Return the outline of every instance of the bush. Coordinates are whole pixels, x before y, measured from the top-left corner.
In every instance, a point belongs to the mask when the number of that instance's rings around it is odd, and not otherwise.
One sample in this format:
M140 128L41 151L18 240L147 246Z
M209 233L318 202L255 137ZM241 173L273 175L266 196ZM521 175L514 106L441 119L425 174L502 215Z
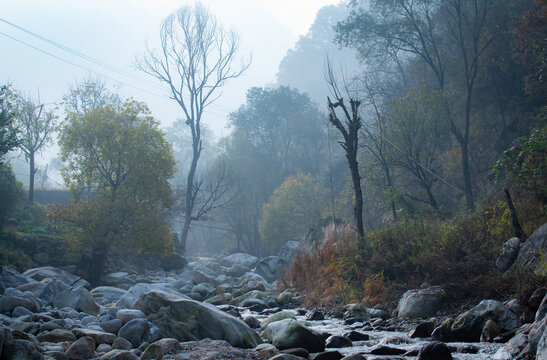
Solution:
M12 212L18 200L22 193L22 185L16 178L9 163L0 162L0 199L2 199L0 202L0 230L2 230L6 216Z

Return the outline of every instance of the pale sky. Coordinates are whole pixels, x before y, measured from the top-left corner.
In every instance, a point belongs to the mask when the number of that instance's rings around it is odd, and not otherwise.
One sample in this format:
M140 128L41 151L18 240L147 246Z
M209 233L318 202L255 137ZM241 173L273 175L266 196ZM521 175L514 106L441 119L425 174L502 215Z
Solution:
M0 84L9 83L36 98L39 94L42 103L59 103L69 86L90 74L100 73L110 87L115 86L122 97L133 97L148 104L154 116L165 126L169 126L177 118L182 116L181 111L173 101L166 98L168 91L157 87L161 85L154 79L135 69L135 56L143 52L145 39L152 44L158 41L161 21L180 6L194 2L186 0L0 0ZM218 137L229 133L225 126L228 113L238 108L244 101L246 90L253 86L263 86L274 83L279 63L289 49L293 47L299 36L305 34L313 22L317 11L323 6L335 4L341 0L202 0L204 4L219 18L226 28L234 28L241 36L242 50L245 55L252 54L252 66L241 77L230 82L223 90L223 95L206 112L204 120ZM104 68L58 48L6 23L2 19L45 38L131 74L127 76ZM41 166L57 154L58 148L51 147L45 151L44 159L36 159ZM145 81L136 80L137 76Z

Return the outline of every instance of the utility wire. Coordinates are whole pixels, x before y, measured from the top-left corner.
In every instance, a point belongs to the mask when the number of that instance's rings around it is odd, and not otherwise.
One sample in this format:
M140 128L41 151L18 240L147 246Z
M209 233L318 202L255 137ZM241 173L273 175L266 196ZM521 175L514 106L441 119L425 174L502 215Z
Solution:
M146 79L134 74L87 55L56 42L22 27L0 17L0 21L41 40L63 50L79 57L116 73L153 87L165 92L165 88ZM228 113L233 110L218 104L210 104L210 106L224 112ZM132 86L133 87L142 91L142 89ZM227 115L225 114L215 114L218 115ZM71 64L79 66L75 64L71 62ZM111 80L118 81L111 78ZM91 71L97 74L97 72ZM165 95L161 95L162 96L166 97ZM13 38L11 39L18 40ZM29 46L28 44L24 44ZM131 86L127 84L125 85Z

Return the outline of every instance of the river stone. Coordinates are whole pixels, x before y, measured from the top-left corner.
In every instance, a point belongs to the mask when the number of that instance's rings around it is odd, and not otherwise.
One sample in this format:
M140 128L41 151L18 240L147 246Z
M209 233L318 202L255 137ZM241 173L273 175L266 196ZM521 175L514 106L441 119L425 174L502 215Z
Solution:
M2 360L37 360L44 359L42 355L38 350L33 342L25 340L16 339L9 342L3 344L2 355Z
M261 323L261 327L264 329L265 328L271 323L285 319L296 319L296 315L291 311L284 310L286 311L282 311L272 314Z
M4 293L5 289L10 288L10 287L15 288L21 285L25 284L29 282L27 278L19 273L19 272L7 266L0 266L0 294Z
M136 309L121 309L116 312L116 318L122 321L123 324L125 324L131 320L141 318L141 319L146 318L145 314L141 311Z
M269 256L258 261L258 262L254 271L265 279L270 283L278 279L280 275L282 267L286 264L286 261L279 257L275 256Z
M242 321L219 310L213 305L198 302L158 290L154 290L140 296L134 307L145 313L150 321L159 327L165 337L171 337L181 341L193 341L206 338L222 340L226 340L233 346L247 348L254 348L260 341L258 335Z
M166 271L180 270L184 268L187 264L188 263L184 256L181 256L183 255L176 253L174 253L169 256L165 257L160 257L160 260L162 268Z
M419 352L416 360L452 360L453 358L449 349L445 343L439 342L433 342L424 346Z
M85 336L76 341L67 349L66 353L69 359L71 360L90 359L95 357L95 342L91 337Z
M29 277L37 281L41 281L45 279L55 279L60 281L69 286L74 288L83 287L89 287L90 285L87 281L64 270L50 266L46 266L44 267L35 268L27 270L23 274L24 276Z
M162 348L159 344L151 344L147 346L147 347L144 351L140 357L140 360L150 360L163 359L164 353L164 352Z
M125 350L131 350L132 348L132 344L127 340L121 337L117 337L112 344L112 348L114 349Z
M221 265L228 267L232 267L234 265L240 265L250 269L254 267L258 261L257 257L249 254L243 253L235 253L226 256L221 259Z
M527 240L521 243L516 260L510 270L514 270L518 267L521 267L526 270L529 270L543 274L546 272L542 265L541 254L547 253L547 222L535 231L532 234Z
M409 337L412 338L425 338L430 337L432 333L435 328L435 324L430 321L426 321L428 322L423 322L419 324L410 332Z
M41 342L49 342L56 343L66 341L76 341L76 337L70 330L62 329L56 329L49 331L38 334L37 339Z
M99 359L110 360L139 360L139 356L132 352L127 350L121 350L115 349L111 351L106 353L99 358Z
M371 318L367 308L361 304L359 303L354 303L346 305L347 312L344 315L345 318L353 318L359 321L364 322L369 321Z
M335 348L350 347L352 346L352 342L349 338L343 337L345 336L331 335L333 336L329 336L326 340L326 347L329 348Z
M322 352L325 348L325 341L322 335L310 329L303 324L293 319L285 319L271 323L266 327L263 333L263 336L271 341L273 345L279 349L304 348L311 352Z
M0 313L4 313L7 314L12 312L16 307L20 306L25 308L33 312L37 312L41 307L42 305L39 299L35 297L32 293L28 292L23 292L17 289L13 288L9 288L5 290L5 291L3 296L0 296Z
M77 288L71 288L64 291L59 294L54 298L52 302L53 306L60 308L68 307L80 312L84 312L93 315L97 315L100 309L99 305L96 304L90 292L82 287Z
M491 319L490 319L485 322L485 323L482 330L480 340L482 342L493 342L494 338L495 338L503 332L501 330L495 321Z
M503 244L502 248L499 255L496 259L495 264L496 267L499 271L504 272L509 269L514 262L518 255L521 242L519 238L513 237Z
M115 305L121 308L134 308L135 303L141 295L152 290L160 290L181 297L190 299L188 297L172 289L165 286L165 284L158 284L138 283L130 288L118 301Z
M420 289L410 290L404 293L398 304L398 316L400 319L409 318L426 318L435 315L441 308L445 293L442 287L434 286L426 289Z
M161 339L156 341L155 344L158 344L162 349L165 354L172 352L176 350L180 347L180 344L178 340L173 338L163 338Z
M483 300L476 306L463 314L459 315L452 326L452 332L457 341L474 342L479 342L482 330L486 321L490 319L494 320L502 331L509 331L517 328L521 325L518 316L504 306L501 302L494 300Z
M115 287L109 286L100 286L91 290L90 292L95 299L99 298L100 299L104 299L106 304L111 303L117 302L126 292L125 290Z
M193 269L190 275L190 279L193 283L197 285L197 284L206 283L215 286L217 285L215 279L196 269Z
M88 337L94 340L97 344L101 344L105 343L108 344L112 344L117 337L113 334L97 330L85 328L77 328L72 330L73 333L77 338Z
M347 338L352 341L365 341L370 339L370 336L366 334L353 330L347 332L342 335L343 337Z
M138 347L142 344L149 341L150 333L150 326L149 322L145 319L136 318L136 319L131 320L124 325L122 327L118 332L118 336L128 340L134 347Z
M338 351L324 351L326 352L322 352L310 355L309 359L312 360L339 360L343 358L343 355Z
M123 325L122 321L119 319L113 319L109 320L99 321L99 326L105 331L109 333L116 334L117 334L120 329Z
M303 358L302 357L290 354L280 353L282 354L278 354L268 359L271 360L301 360L305 359Z

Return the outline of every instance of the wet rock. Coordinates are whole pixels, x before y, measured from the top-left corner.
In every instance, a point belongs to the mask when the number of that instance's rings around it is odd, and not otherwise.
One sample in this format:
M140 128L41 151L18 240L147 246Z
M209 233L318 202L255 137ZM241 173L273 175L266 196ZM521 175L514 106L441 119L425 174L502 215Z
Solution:
M374 355L401 355L407 352L406 351L406 350L389 346L383 345L379 345L377 346L376 346L370 350L370 353Z
M435 324L432 322L427 321L429 322L423 322L421 323L412 330L409 335L410 338L425 338L430 337L432 333L435 328Z
M265 343L261 344L260 344L253 350L257 351L257 357L260 358L264 359L268 359L278 354L278 352L279 352L277 348L271 344Z
M426 318L435 315L441 308L444 299L446 295L443 289L437 286L433 286L425 289L420 289L410 290L404 293L398 304L398 316L400 319L409 318Z
M480 341L483 342L493 342L496 337L501 334L501 330L494 320L488 319L490 320L487 320L483 327L481 334Z
M285 319L296 319L296 318L295 314L291 311L281 311L271 315L261 323L261 327L264 329L265 328L271 323Z
M118 332L118 336L123 338L127 340L135 347L139 346L145 342L149 341L150 333L150 326L149 322L145 319L139 318L131 320L124 325L122 327Z
M292 292L288 291L284 291L278 295L276 299L278 303L282 306L289 304L292 300L293 299L293 295Z
M455 337L450 326L444 324L437 327L432 331L431 335L432 339L436 341L447 342L451 342L456 341Z
M273 345L280 349L298 348L301 347L306 349L310 352L322 352L325 348L325 341L322 335L310 329L303 324L293 319L286 319L274 322L269 324L265 329L263 333L263 336L271 341Z
M270 358L269 360L298 360L307 359L307 357L305 358L291 354L281 353Z
M494 320L502 331L507 331L520 327L520 321L515 313L506 308L501 302L494 300L483 300L476 306L470 310L462 314L457 318L452 326L452 331L457 341L476 342L480 340L481 333L485 323L490 319Z
M352 354L354 355L349 355L342 358L342 360L364 360L366 359L363 355L359 354Z
M123 350L119 350L115 349L101 356L99 359L103 360L139 360L139 356L135 353L131 351Z
M353 330L348 332L347 332L342 335L343 337L347 338L352 341L365 341L370 339L369 335Z
M306 315L306 320L312 321L323 320L325 319L324 315L321 311L317 309L312 309L314 310L310 310Z
M344 317L346 320L351 318L356 320L357 321L365 322L370 320L371 318L367 308L361 304L357 303L352 303L354 304L348 304L346 307L347 310L345 314L344 312Z
M349 338L343 337L345 336L331 335L333 336L329 336L326 340L326 345L324 345L328 348L335 348L350 347L352 346L352 342Z
M93 315L97 315L100 309L99 305L96 304L90 292L82 287L77 288L70 288L58 294L52 302L53 306L54 306L60 309L66 307L89 314Z
M419 352L416 360L452 360L453 358L449 349L445 343L439 342L433 342L424 346Z
M70 360L91 359L95 357L95 341L91 337L85 336L76 341L67 349L66 354Z
M112 320L99 321L99 326L106 332L114 334L117 334L123 324L121 320L119 319L110 319Z
M285 349L280 352L293 355L307 359L309 357L309 353L307 349L303 348L291 348L289 349Z
M310 355L309 359L312 360L339 360L343 358L343 356L340 352L336 351L325 351L327 352L323 352Z
M256 311L260 311L266 308L267 308L267 304L262 300L260 299L252 298L250 299L246 299L239 305L244 308L249 308L253 307Z
M516 259L518 255L521 242L519 238L513 237L503 244L502 248L499 255L496 259L495 264L496 268L501 272L504 272L509 269Z
M217 309L212 305L198 302L157 290L153 290L141 296L134 306L145 313L150 321L159 327L165 336L174 338L180 341L191 341L204 338L226 340L233 346L248 348L254 348L260 341L259 336L242 321Z

